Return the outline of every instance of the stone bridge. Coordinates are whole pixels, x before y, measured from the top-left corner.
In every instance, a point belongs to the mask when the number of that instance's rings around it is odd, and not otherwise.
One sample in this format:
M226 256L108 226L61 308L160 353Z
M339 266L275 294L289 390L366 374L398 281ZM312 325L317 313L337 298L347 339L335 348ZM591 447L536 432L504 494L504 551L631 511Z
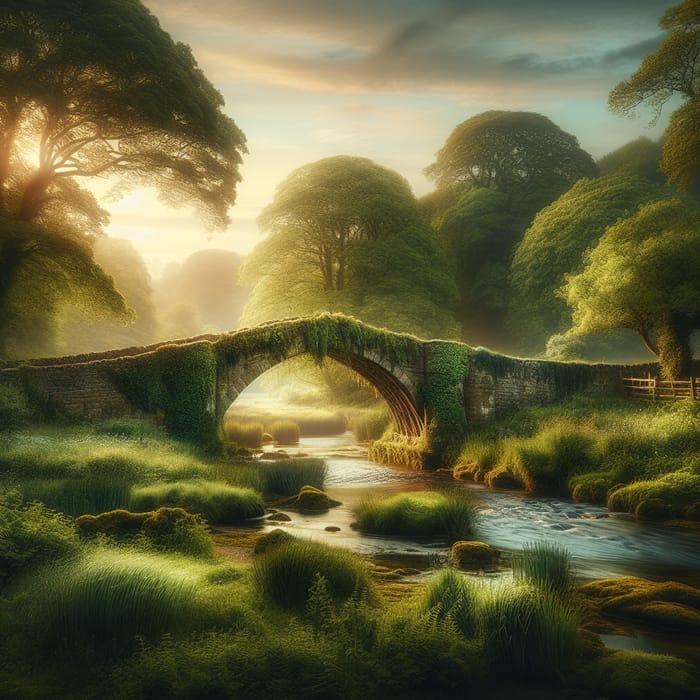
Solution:
M56 414L92 419L136 415L158 416L173 435L206 445L217 441L225 411L252 381L279 363L306 354L321 364L327 357L353 370L376 389L386 402L395 422L397 438L420 443L422 452L440 458L470 430L523 405L551 403L577 393L605 395L620 393L622 366L550 362L512 358L450 341L424 340L371 327L347 316L324 314L316 317L282 320L232 332L87 355L9 363L0 372L0 384L14 386L25 393L33 405L49 416Z

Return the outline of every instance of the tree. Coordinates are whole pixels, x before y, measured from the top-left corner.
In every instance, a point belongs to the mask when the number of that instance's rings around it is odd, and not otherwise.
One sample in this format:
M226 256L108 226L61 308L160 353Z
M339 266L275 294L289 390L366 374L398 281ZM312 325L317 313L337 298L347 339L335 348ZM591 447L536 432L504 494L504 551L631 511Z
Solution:
M92 269L95 282L98 277L91 255L90 235L98 234L107 217L92 195L77 183L97 177L120 177L121 186L148 183L156 186L162 198L170 204L194 203L210 225L222 227L228 222L227 211L234 200L245 139L233 121L222 112L223 99L200 71L187 46L174 42L139 0L32 0L5 0L0 10L0 214L8 223L1 227L0 264L4 277L0 289L0 310L4 307L23 266L51 256L51 250L64 244L51 238L59 230L76 243L84 271ZM107 277L103 276L104 295L112 295L111 307L120 306Z
M630 116L636 116L638 107L643 104L650 106L654 113L653 122L658 119L665 104L676 94L686 101L672 114L665 135L661 168L668 178L682 190L687 190L691 186L700 166L700 2L695 0L686 1L669 9L662 16L658 25L670 33L653 53L645 57L640 67L628 80L624 80L614 87L609 96L609 105L611 110Z
M654 184L632 173L623 171L591 180L581 180L549 206L538 213L515 250L511 268L511 281L513 292L508 322L520 340L522 351L535 352L542 350L549 336L567 330L570 325L569 311L565 302L554 294L562 284L566 274L580 272L583 265L585 251L596 245L608 226L636 211L643 204L670 196L667 188Z
M250 254L243 274L254 286L251 299L244 313L244 322L248 323L329 310L352 314L372 324L433 337L454 334L453 316L455 292L448 263L434 232L419 214L416 201L407 182L399 175L364 158L337 156L311 163L292 172L279 186L273 202L260 215L259 223L271 234Z
M461 297L458 315L462 323L463 337L471 344L486 344L508 351L514 344L504 321L510 292L508 273L514 248L538 211L554 200L580 178L597 174L597 169L590 155L580 148L575 137L564 132L540 113L489 111L468 119L454 129L436 156L436 161L424 171L435 180L437 189L421 201L422 210L448 243L456 262L457 282Z
M489 187L505 192L519 192L542 188L559 190L552 199L580 178L597 176L597 168L591 156L581 149L576 138L562 130L546 117L537 113L502 111L487 111L465 121L456 127L436 155L436 161L425 169L425 173L435 181L438 189L452 188Z
M579 275L568 276L561 293L573 309L572 335L581 335L619 328L628 328L637 332L651 352L659 358L662 371L667 378L676 378L691 372L692 356L690 338L693 330L700 328L700 229L700 209L676 199L647 204L634 215L619 221L607 229L597 245L587 257L585 269Z

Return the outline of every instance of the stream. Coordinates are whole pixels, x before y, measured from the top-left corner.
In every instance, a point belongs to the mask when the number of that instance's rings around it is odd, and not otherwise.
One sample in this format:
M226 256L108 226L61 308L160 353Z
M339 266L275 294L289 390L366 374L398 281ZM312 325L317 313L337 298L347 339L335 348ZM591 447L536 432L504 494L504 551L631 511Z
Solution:
M396 566L411 566L426 570L433 559L448 556L449 548L445 542L364 535L351 528L353 506L369 496L388 496L399 492L447 488L465 489L473 496L478 515L474 537L506 552L517 552L529 543L544 541L561 545L570 552L577 577L583 579L636 575L655 580L676 580L700 587L700 533L639 523L628 515L609 513L605 507L583 504L555 498L535 498L516 492L487 490L483 485L456 481L449 474L374 464L368 460L365 449L355 444L350 432L338 437L305 438L295 447L287 450L290 456L300 453L325 459L328 466L325 491L343 504L321 515L306 515L290 512L292 520L283 526L292 533L350 548L375 560L397 561ZM278 528L280 523L268 523L266 529ZM328 526L341 528L336 532L325 531Z

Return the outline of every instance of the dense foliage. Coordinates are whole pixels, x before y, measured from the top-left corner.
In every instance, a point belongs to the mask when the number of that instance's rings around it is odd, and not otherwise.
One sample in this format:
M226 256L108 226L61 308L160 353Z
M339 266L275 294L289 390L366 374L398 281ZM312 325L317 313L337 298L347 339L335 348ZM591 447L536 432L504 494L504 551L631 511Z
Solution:
M326 311L347 313L379 326L429 337L451 336L454 332L453 311L456 296L448 262L435 234L419 215L416 201L407 182L396 173L363 158L336 156L311 163L292 172L279 186L274 200L260 215L260 225L271 233L250 255L245 266L245 278L256 284L244 314L244 324Z
M55 319L60 301L84 292L94 306L124 314L124 302L94 260L91 242L106 221L106 212L99 207L93 195L78 184L95 177L118 176L123 184L146 183L157 186L164 200L173 205L194 203L211 226L227 225L227 211L234 199L245 138L233 121L222 112L223 99L199 69L188 47L173 41L139 0L65 3L8 1L0 9L0 206L0 262L3 272L0 288L0 354L19 353L16 320L37 317L47 323Z
M700 209L677 200L647 204L633 216L619 221L608 229L586 259L586 268L579 274L568 278L563 293L573 309L573 333L584 334L609 329L628 328L637 332L651 352L659 358L664 375L671 379L690 375L692 362L691 333L700 327L700 226Z
M548 336L569 329L570 315L565 302L555 293L563 283L566 274L579 272L584 267L584 253L596 244L609 226L647 202L669 197L669 190L623 170L596 179L580 181L553 203L539 212L516 248L512 263L511 278L514 294L510 308L509 322L520 339L521 347L531 352L541 350Z

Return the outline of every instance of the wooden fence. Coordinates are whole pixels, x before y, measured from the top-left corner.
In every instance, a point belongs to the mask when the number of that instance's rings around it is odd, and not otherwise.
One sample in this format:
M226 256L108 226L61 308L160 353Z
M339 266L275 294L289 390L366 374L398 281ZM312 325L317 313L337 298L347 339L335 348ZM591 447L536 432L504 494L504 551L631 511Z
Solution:
M671 381L661 380L649 374L646 378L623 377L622 382L626 391L636 397L657 400L691 399L700 400L700 377L691 377L686 380L675 380Z

